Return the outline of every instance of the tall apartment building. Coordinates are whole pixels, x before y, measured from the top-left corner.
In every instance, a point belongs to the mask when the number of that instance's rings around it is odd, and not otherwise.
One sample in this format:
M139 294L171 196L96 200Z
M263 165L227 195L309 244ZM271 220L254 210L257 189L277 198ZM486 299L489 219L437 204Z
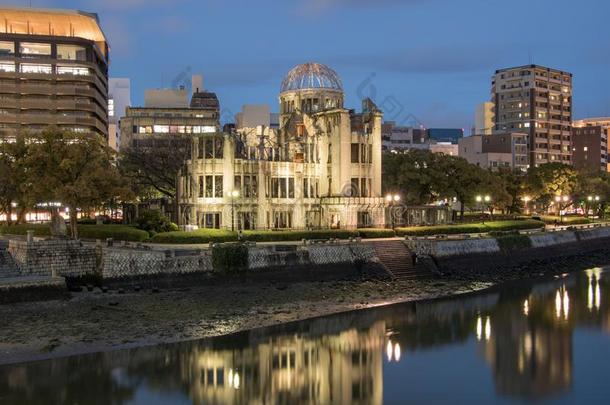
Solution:
M10 137L21 131L39 131L51 125L76 132L97 134L107 139L108 133L108 71L109 51L106 39L100 27L97 15L74 10L56 10L1 7L0 12L0 137Z
M579 120L573 122L572 137L572 150L574 167L582 168L586 168L594 170L610 171L608 165L608 138L610 134L610 117L603 117L601 118L590 118Z
M495 104L494 119L494 130L501 132L526 132L529 136L528 140L530 159L530 164L535 166L550 162L571 163L572 76L570 73L537 65L527 65L518 67L497 70L492 81L492 100Z

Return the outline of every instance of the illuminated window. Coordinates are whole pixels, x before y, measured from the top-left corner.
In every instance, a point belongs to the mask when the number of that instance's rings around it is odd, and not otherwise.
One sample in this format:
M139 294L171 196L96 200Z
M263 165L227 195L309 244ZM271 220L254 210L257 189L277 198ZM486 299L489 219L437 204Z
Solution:
M0 55L10 55L14 54L15 51L15 47L14 42L2 41L0 41Z
M13 63L0 63L0 72L14 72L16 71L15 64Z
M60 74L84 75L89 75L90 73L89 69L85 67L69 66L57 66L57 73Z
M28 43L22 42L24 43L20 43L20 47L19 50L20 54L25 55L34 55L51 56L51 44L35 43Z
M111 117L115 116L114 115L114 101L113 99L109 99L108 102L108 115Z
M156 133L169 133L169 126L167 125L154 125L153 128L153 132Z
M51 65L35 64L20 64L20 72L23 73L36 73L51 74L52 72L52 67Z
M86 61L86 50L84 47L75 45L65 45L57 44L57 59L70 60Z

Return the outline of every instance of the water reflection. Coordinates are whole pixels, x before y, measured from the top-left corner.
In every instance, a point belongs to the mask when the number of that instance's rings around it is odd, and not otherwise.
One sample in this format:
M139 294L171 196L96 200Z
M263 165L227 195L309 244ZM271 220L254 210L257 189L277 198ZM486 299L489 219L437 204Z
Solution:
M432 366L436 387L451 400L453 393L439 371L451 370L453 377L462 376L471 385L463 389L485 394L485 375L493 377L492 398L541 399L570 394L577 379L574 374L575 329L610 332L610 310L602 298L610 287L602 269L591 269L581 274L535 284L517 284L495 292L469 296L465 298L395 306L346 314L253 331L223 338L67 358L21 365L0 367L0 403L22 404L71 403L148 403L151 397L172 396L166 402L205 404L293 404L297 403L340 404L380 404L384 402L422 401L414 389L407 386L407 377L426 372L417 359L425 359L424 364ZM451 354L444 354L443 348L450 348L461 355L484 359L480 370L472 369L465 373ZM595 349L601 357L610 354L610 339ZM599 374L588 378L602 378Z

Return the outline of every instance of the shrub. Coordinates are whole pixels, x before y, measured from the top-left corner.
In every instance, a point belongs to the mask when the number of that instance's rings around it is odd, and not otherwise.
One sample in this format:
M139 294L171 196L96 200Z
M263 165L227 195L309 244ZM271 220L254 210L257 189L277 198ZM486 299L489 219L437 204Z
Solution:
M359 236L363 238L390 238L396 236L395 232L391 229L386 229L364 228L358 230Z
M578 216L564 216L562 223L560 216L552 216L541 216L541 218L545 223L549 224L553 224L556 222L560 224L566 225L570 225L587 224L593 222L589 219L584 217Z
M237 240L237 233L226 230L212 229L200 229L188 232L184 231L179 231L160 233L153 235L150 242L158 243L179 244L198 244L214 242L228 242Z
M141 229L150 233L152 232L157 233L178 231L179 229L177 225L173 223L166 217L162 215L160 211L156 210L143 210L140 214L136 220L137 227Z
M212 247L212 265L215 272L219 272L229 274L241 273L246 271L248 267L248 249L243 243L227 243L223 244L217 244Z
M512 220L510 221L497 221L482 223L464 224L429 226L423 226L403 228L397 228L396 233L400 236L424 236L446 234L478 233L507 231L525 229L537 229L545 226L542 222L534 220Z
M79 238L88 239L103 239L112 238L115 240L142 242L148 240L149 236L148 232L126 225L78 225Z
M86 225L80 224L77 226L80 239L101 239L112 238L116 240L133 241L141 242L146 240L150 237L147 232L135 228L131 226L123 225ZM50 236L50 224L21 224L19 225L5 226L7 225L0 226L0 234L13 235L25 235L28 230L33 230L35 236L43 237Z
M505 252L522 249L529 248L532 246L531 241L529 237L525 235L521 235L517 233L518 234L509 234L502 236L497 237L496 240L501 250Z
M356 230L312 230L310 231L244 231L243 236L244 240L249 241L263 242L284 241L298 241L304 239L329 239L333 238L342 239L347 239L351 237L358 237L360 233Z

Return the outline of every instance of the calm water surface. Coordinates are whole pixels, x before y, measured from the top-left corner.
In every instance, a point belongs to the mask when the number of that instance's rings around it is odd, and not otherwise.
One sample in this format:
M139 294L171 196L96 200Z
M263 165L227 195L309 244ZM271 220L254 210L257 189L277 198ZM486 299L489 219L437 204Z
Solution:
M32 363L0 367L0 404L234 404L287 404L310 403L322 404L441 403L610 403L610 271L594 269L545 282L514 284L499 290L456 299L397 305L256 330L216 339L72 357Z

